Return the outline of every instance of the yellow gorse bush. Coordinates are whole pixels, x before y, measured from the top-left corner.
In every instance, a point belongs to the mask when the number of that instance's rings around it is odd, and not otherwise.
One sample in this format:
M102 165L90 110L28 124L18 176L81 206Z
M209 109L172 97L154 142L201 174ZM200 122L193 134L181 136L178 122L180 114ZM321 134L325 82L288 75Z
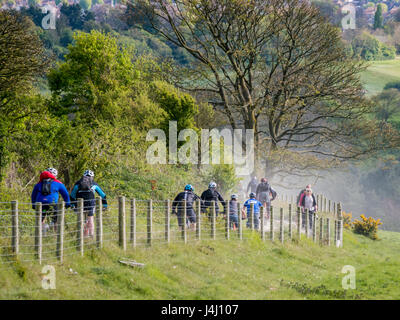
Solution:
M378 219L373 219L372 217L366 218L364 214L360 214L362 215L360 216L362 220L354 220L353 224L353 228L355 233L362 234L367 236L374 240L378 239L377 235L378 227L378 226L382 224L382 222Z
M351 229L352 227L352 221L351 223L352 217L352 213L347 213L343 211L342 213L343 221L343 226L344 228Z

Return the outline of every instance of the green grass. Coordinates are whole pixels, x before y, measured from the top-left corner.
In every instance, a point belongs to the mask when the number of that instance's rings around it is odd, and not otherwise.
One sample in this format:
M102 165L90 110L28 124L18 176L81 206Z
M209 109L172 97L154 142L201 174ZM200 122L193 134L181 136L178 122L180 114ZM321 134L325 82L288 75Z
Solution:
M372 62L368 69L361 75L361 79L367 92L369 96L378 94L382 91L384 87L388 82L395 81L400 81L400 57L397 57L395 60L377 61Z
M398 252L400 245L400 233L379 231L380 240L376 241L344 231L344 248L322 247L307 239L282 245L268 241L262 242L258 235L246 233L247 241L231 240L192 242L186 245L178 243L167 245L157 245L151 248L142 247L124 252L111 242L101 251L91 247L86 250L84 257L75 256L67 257L63 264L54 264L56 271L56 290L45 290L41 288L41 266L35 263L24 263L20 262L0 264L0 299L7 299L399 299L400 259ZM350 264L356 268L356 290L342 290L342 267ZM144 268L133 268L123 265L117 261L123 257L147 264ZM70 268L77 272L77 275L70 273Z

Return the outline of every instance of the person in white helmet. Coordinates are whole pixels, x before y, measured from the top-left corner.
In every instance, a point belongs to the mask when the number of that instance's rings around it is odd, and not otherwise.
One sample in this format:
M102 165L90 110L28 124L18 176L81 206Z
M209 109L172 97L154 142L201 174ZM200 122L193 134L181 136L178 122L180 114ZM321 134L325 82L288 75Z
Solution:
M104 208L107 208L107 204L106 195L100 187L94 180L94 173L90 170L86 170L83 175L81 179L75 183L71 193L71 200L76 204L77 199L82 198L84 201L84 211L86 218L86 222L84 230L84 237L94 237L94 225L95 199L95 193L98 193L102 199L102 204Z
M201 200L203 201L202 212L204 213L209 209L211 210L213 203L214 202L215 202L216 212L216 217L217 217L219 213L219 209L218 202L219 201L223 204L224 208L224 214L226 211L226 204L223 198L220 193L216 190L217 186L218 185L214 182L212 180L209 184L208 189L203 192L201 196ZM211 214L211 212L210 211L209 214L209 218Z

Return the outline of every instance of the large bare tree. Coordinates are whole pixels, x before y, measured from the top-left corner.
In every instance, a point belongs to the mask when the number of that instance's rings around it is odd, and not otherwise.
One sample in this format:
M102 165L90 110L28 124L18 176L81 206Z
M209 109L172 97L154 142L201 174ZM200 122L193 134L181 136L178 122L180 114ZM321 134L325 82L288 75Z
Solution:
M309 174L311 170L329 166L351 159L358 159L386 147L393 147L396 142L389 126L378 125L367 117L375 106L366 102L359 75L365 68L364 63L351 60L346 54L339 29L331 25L309 1L291 0L150 0L141 0L136 8L150 20L157 31L173 44L184 49L194 57L195 62L180 79L176 79L176 85L207 98L216 108L220 107L228 119L232 128L255 129L256 159L264 165L266 175Z

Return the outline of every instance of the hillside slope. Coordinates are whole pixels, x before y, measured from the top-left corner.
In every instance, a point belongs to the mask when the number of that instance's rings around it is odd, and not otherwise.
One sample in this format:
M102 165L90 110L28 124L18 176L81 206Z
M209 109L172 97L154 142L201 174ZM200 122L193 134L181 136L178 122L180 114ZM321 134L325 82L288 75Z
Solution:
M388 232L379 232L381 240L373 241L345 230L344 237L344 248L322 247L305 238L299 243L288 243L282 245L268 241L263 243L258 235L246 233L247 241L231 240L192 242L185 246L180 244L160 245L150 248L130 249L125 253L111 243L102 251L91 249L87 250L84 257L72 256L67 258L62 265L55 265L57 290L45 290L41 288L41 267L37 264L0 264L0 299L7 299L399 299L400 259L398 252L400 245L400 233ZM342 290L342 267L350 264L356 268L356 290ZM124 266L117 261L122 258L128 258L147 264L143 269Z

